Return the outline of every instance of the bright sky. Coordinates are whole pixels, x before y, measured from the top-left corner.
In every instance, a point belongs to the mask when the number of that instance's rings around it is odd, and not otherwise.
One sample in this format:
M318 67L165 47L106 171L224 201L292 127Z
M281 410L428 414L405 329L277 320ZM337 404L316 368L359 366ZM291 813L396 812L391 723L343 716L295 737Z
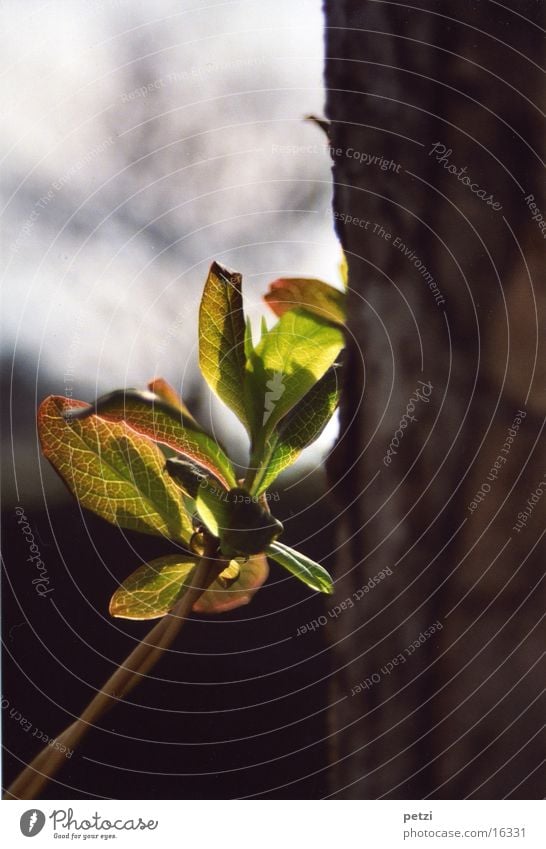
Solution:
M75 397L88 398L117 386L140 385L161 374L190 394L196 385L196 307L208 265L214 258L244 273L249 312L255 320L266 311L261 300L269 281L283 274L314 276L338 283L339 252L330 217L330 168L323 134L303 116L323 113L322 60L323 42L321 0L248 0L244 2L56 0L50 3L10 0L4 3L0 51L3 58L2 208L3 212L3 352L40 382L45 378L62 395L69 380ZM229 439L238 432L230 413L213 402L214 422Z

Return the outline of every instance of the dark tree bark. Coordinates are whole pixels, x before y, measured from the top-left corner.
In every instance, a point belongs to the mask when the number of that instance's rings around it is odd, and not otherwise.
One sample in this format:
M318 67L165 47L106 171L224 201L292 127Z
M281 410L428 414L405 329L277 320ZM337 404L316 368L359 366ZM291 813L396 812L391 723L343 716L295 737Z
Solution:
M353 602L331 625L337 706L332 711L332 794L347 798L543 798L544 732L544 524L546 505L544 318L543 238L538 211L546 218L546 199L541 189L544 132L542 84L544 3L414 0L410 5L372 0L326 0L326 61L327 117L331 122L335 223L349 263L348 325L349 355L342 411L343 434L328 468L339 509L340 550L337 599ZM529 516L518 530L518 513ZM367 593L357 591L375 576Z

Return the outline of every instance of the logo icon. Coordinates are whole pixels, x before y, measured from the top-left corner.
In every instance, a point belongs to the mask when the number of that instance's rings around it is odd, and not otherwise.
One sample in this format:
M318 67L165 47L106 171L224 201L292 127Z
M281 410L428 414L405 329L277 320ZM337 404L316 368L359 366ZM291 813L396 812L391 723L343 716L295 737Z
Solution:
M286 388L283 382L284 377L283 372L274 372L271 378L265 383L268 390L265 394L264 405L265 409L262 424L265 425L273 412L275 407L276 402L280 400Z
M41 831L45 824L45 815L41 810L35 809L30 809L23 813L20 819L20 828L23 835L30 837L37 835Z

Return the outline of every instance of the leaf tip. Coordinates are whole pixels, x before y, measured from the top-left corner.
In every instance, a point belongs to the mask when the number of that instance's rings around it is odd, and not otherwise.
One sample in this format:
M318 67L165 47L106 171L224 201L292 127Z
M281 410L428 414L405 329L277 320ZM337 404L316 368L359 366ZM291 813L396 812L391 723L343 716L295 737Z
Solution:
M124 615L123 610L119 604L117 596L118 596L119 589L113 593L110 599L108 607L108 612L111 617L116 618L129 618Z
M215 260L211 265L209 273L216 276L224 282L237 287L241 286L242 280L242 274L228 267L221 264Z

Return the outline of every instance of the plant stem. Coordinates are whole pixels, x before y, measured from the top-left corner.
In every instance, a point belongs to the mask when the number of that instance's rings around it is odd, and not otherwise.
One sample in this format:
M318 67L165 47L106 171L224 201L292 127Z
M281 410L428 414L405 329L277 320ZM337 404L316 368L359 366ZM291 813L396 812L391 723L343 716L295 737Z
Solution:
M251 451L250 463L243 482L243 487L253 496L261 484L261 483L278 440L278 433L273 433L263 445L261 438Z
M207 536L204 553L198 563L192 579L193 584L180 598L169 613L164 616L149 632L116 670L87 706L77 720L71 724L40 752L12 783L4 795L4 799L36 799L49 780L54 777L67 759L60 746L73 750L103 715L129 693L150 670L160 658L164 650L169 647L181 629L194 604L225 567L227 561L217 556L217 540Z

